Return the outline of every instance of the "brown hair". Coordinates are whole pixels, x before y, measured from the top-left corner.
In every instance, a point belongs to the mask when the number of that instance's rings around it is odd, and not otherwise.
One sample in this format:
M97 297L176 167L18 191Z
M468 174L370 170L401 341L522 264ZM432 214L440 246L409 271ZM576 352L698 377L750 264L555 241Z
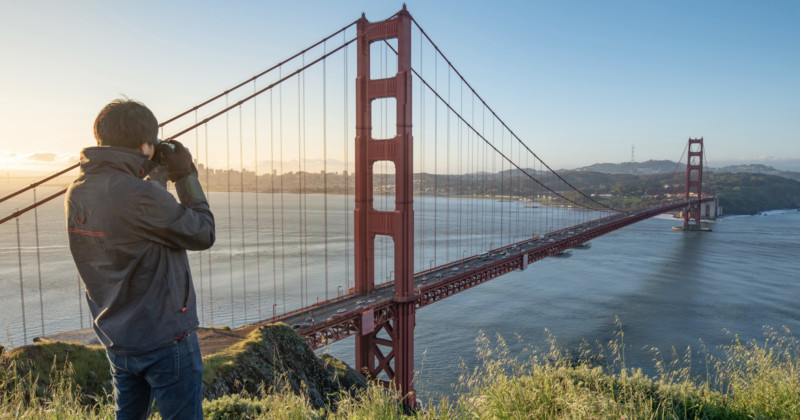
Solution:
M153 113L143 103L126 98L115 100L106 105L99 113L94 124L94 135L99 146L119 146L137 149L144 143L154 143L158 134L158 123Z

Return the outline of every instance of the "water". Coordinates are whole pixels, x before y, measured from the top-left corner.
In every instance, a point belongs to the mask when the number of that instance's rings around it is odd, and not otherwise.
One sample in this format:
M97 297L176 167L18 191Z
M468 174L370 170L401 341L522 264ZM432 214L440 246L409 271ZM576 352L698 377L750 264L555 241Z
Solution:
M527 344L545 347L546 327L565 348L576 348L581 340L607 342L615 337L615 316L624 324L627 364L652 373L652 353L642 348L657 347L667 353L673 346L682 352L688 345L699 350L700 338L711 351L732 340L726 329L745 339L761 338L764 325L800 330L800 280L797 274L800 269L800 212L792 211L759 216L730 217L712 224L713 232L682 232L669 229L680 222L666 218L652 218L596 239L589 250L573 250L571 259L550 258L533 264L526 271L509 274L420 310L417 314L415 350L416 385L423 397L451 393L462 360L469 365L475 362L475 339L480 332L502 335L516 349L514 334L519 334ZM218 242L210 252L190 253L203 325L242 325L322 299L352 287L352 197L328 196L328 262L325 270L325 243L318 239L324 230L323 196L259 195L260 220L254 220L255 194L209 194L216 217ZM33 215L20 218L20 246L17 241L15 220L0 225L0 334L0 345L19 345L42 333L42 315L46 334L90 326L90 321L79 287L79 281L68 251L64 230L63 201L59 198L39 209L39 264L42 268L42 304L40 308ZM525 209L518 203L468 199L443 199L415 198L417 236L415 266L417 271L515 240L517 232L528 231L523 212L543 212L533 219L555 228L591 215L566 212L563 218L541 209ZM458 217L446 215L461 208L462 224L491 227L501 216L517 224L503 234L459 234ZM391 243L377 240L376 282L392 277ZM353 338L323 350L353 364ZM18 260L22 259L27 331L22 330ZM273 198L277 207L283 199L285 209L282 220L278 211L273 225L271 209ZM421 235L431 233L436 226L438 246ZM299 224L301 206L306 208L304 229Z

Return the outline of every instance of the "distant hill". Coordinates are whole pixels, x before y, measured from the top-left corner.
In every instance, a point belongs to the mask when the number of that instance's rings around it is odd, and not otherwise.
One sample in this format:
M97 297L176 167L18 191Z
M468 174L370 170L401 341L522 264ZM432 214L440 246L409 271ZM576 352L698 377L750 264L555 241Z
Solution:
M713 192L718 195L725 214L753 214L770 210L800 208L800 181L780 176L745 172L733 173L729 171L723 172L713 171L703 177L705 186L713 188ZM560 174L574 186L585 193L605 198L612 207L624 209L635 208L645 203L651 197L660 199L665 194L683 194L684 189L681 177L668 173L644 175L618 174L607 174L585 171L565 171Z
M648 175L655 174L670 173L677 169L679 171L685 171L685 163L678 163L667 160L649 160L645 162L601 163L575 169L573 171L592 172L596 172L608 174ZM719 168L710 167L710 172L719 173L745 173L773 175L800 181L800 172L783 171L768 165L760 164L739 164L726 166Z
M800 181L800 172L783 171L767 165L761 164L741 164L737 165L733 165L720 168L712 168L712 172L725 173L751 173L758 174L773 175Z
M715 192L719 197L721 206L726 214L754 214L768 210L800 208L800 181L780 176L765 174L759 174L743 172L738 173L724 172L719 172L709 175L708 183L713 186Z
M676 167L681 168L678 163L667 160L649 160L645 162L602 163L598 163L584 167L575 169L575 171L597 172L609 174L618 174L641 175L664 173L670 173L674 171Z
M759 164L771 167L781 171L796 172L800 172L800 159L794 158L756 157L758 158L751 158L746 161L742 160L738 160L734 161L730 160L714 160L714 164L721 167L732 166L737 166L745 164Z

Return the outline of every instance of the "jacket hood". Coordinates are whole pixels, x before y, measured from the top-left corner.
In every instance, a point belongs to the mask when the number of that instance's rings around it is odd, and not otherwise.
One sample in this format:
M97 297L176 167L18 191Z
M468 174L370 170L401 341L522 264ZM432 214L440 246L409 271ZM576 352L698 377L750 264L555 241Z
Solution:
M146 155L138 150L115 146L95 146L83 149L80 154L80 164L82 173L97 173L106 170L117 170L130 173L140 178L142 178L159 165L149 159Z

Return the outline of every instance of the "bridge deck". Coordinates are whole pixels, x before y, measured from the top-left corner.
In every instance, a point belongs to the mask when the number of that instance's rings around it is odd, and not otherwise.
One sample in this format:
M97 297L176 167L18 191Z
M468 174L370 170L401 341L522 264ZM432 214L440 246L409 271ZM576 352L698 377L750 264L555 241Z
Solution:
M527 265L547 257L557 255L605 234L656 215L687 207L696 199L665 204L645 209L612 215L557 231L457 261L415 274L414 279L416 293L413 299L416 307L420 308L478 285L514 270L525 269ZM389 312L394 296L394 288L391 282L382 285L369 294L351 294L266 320L261 323L283 322L292 326L315 349L343 339L360 331L362 319L368 321L372 318L376 326L392 316Z

